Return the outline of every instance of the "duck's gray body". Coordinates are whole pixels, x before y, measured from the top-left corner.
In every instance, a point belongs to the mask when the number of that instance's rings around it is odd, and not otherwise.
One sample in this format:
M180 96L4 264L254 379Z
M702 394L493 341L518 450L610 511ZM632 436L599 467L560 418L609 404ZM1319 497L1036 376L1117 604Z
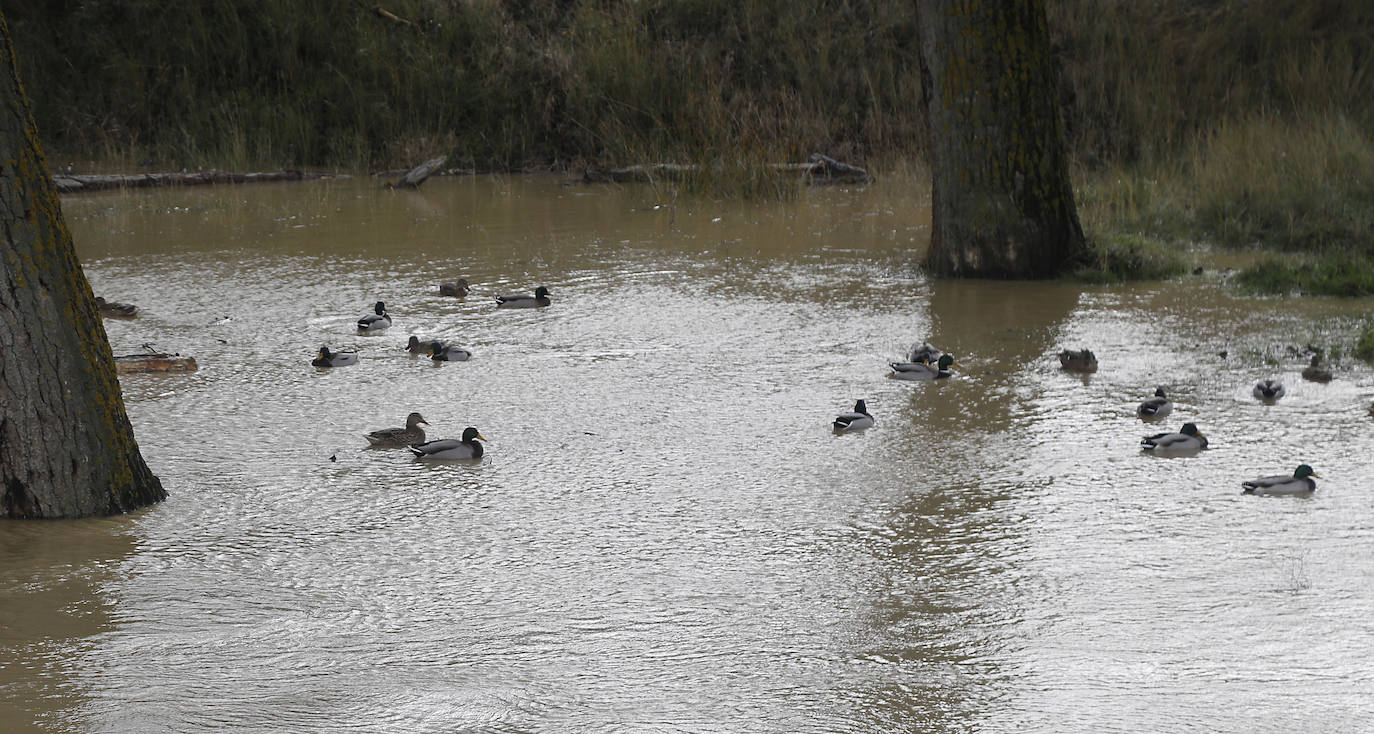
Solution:
M1304 464L1299 466L1293 475L1277 475L1257 478L1242 483L1243 493L1259 495L1297 495L1310 493L1316 490L1316 483L1312 477L1318 476L1312 471L1310 466Z
M1208 439L1200 433L1193 423L1186 423L1179 432L1171 433L1162 433L1144 437L1141 443L1143 449L1155 454L1178 453L1204 450L1208 445Z
M331 352L327 346L323 346L320 350L316 358L311 362L312 366L319 367L333 367L353 365L357 363L358 359L356 352Z
M419 459L445 460L462 459L480 459L484 453L483 447L477 440L485 440L474 427L469 427L464 431L462 440L448 439L441 439L408 446L409 450Z
M862 399L857 401L853 411L841 414L833 422L834 431L844 431L865 429L871 427L875 424L873 416L867 412L866 403Z
M435 361L467 361L472 355L469 351L461 347L453 345L445 345L439 342L432 342L430 352L431 359Z
M925 381L950 378L953 374L950 368L954 363L953 355L943 354L935 364L931 364L923 362L900 362L888 363L892 371L889 376L895 379Z
M1172 403L1167 397L1162 387L1158 388L1155 393L1154 397L1145 400L1138 406L1137 415L1142 418L1160 418L1166 416L1172 412L1173 407Z
M392 325L392 318L386 313L384 302L376 302L374 309L374 313L366 315L357 321L357 327L360 332L375 332L384 330Z
M935 347L928 342L923 342L913 346L908 356L907 362L914 363L932 363L938 360L942 353L939 349Z
M1266 401L1273 401L1283 397L1286 393L1286 389L1280 381L1273 379L1266 379L1257 383L1252 390L1252 394L1257 398Z
M531 308L547 306L551 303L546 286L539 286L532 295L526 294L518 294L500 295L496 297L496 305L501 308Z

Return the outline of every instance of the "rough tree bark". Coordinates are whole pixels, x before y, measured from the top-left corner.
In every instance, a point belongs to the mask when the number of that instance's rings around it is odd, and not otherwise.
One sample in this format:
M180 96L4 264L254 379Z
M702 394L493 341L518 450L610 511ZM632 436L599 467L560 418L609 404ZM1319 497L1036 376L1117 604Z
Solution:
M9 29L0 15L0 226L4 239L0 252L0 517L45 518L90 516L124 512L165 498L165 492L140 455L124 407L111 352L90 287L79 264L37 136L28 100L19 81Z
M1030 278L1053 277L1082 258L1087 250L1069 181L1067 153L1057 101L1057 69L1051 51L1044 0L916 0L924 105L929 129L933 186L933 227L927 266L938 275L961 277Z

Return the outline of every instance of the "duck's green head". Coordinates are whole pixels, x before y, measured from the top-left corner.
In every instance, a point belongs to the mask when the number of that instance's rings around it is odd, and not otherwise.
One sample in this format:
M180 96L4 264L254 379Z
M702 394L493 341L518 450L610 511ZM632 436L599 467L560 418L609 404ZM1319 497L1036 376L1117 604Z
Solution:
M534 294L536 298L543 298L548 296L549 292L548 288L544 286L540 286L535 289Z
M856 403L854 408L854 412L859 413L867 414L867 410L866 403L864 399L859 399Z
M331 353L327 346L322 346L318 352L317 357L323 359L328 359Z
M429 342L429 352L431 356L438 354L440 350L444 349L444 345L438 342Z
M488 440L483 437L475 427L467 427L462 434L462 441L470 443L475 440L479 439L484 441Z
M1194 423L1189 422L1183 425L1180 432L1189 436L1196 436L1200 434L1198 429Z
M1302 479L1308 477L1316 477L1321 478L1315 472L1310 465L1303 464L1298 466L1294 473L1294 478Z
M955 362L954 358L949 354L944 354L938 359L937 365L940 370L948 370Z
M1162 387L1158 387L1155 392L1153 396L1160 398L1167 398L1166 393Z
M374 310L377 315L385 315L385 307L384 302L378 301L375 305Z

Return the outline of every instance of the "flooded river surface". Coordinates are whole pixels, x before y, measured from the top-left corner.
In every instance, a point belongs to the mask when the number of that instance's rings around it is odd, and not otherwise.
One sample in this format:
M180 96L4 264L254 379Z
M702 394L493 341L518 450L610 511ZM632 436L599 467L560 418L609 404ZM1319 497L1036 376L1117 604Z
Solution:
M552 177L434 178L418 192L385 191L370 179L68 196L63 207L95 293L140 307L139 319L105 322L116 355L151 346L197 358L196 374L123 376L124 395L142 452L171 494L166 502L124 518L0 525L0 729L10 732L1135 732L1374 731L1374 372L1347 354L1372 302L1241 297L1213 272L1172 282L1123 285L930 281L916 267L928 237L927 193L912 182L807 190L795 202L750 204L664 195L649 187L566 187ZM405 450L367 450L364 433L401 424L412 410L424 414L431 438L454 438L473 425L488 439L480 462L418 462ZM886 365L925 338L957 357L956 377L931 383L889 380ZM1303 462L1322 476L1311 497L1243 496L1242 480L1291 471ZM1194 421L1212 443L1201 455L1163 458L1141 452L1140 438ZM409 335L455 342L473 351L470 362L437 364L403 350ZM1342 346L1330 385L1301 380L1304 345ZM864 397L877 424L863 433L834 435L830 421ZM1088 377L1061 372L1056 352L1083 346L1096 352L1101 369ZM551 289L550 308L497 311L493 294ZM1177 405L1162 423L1144 424L1133 409L1162 385ZM395 324L380 335L358 335L353 323L381 299ZM309 366L319 346L358 351L359 364L330 370ZM1251 385L1280 376L1289 394L1271 406L1253 399ZM438 284L464 276L474 288L466 300L438 296Z

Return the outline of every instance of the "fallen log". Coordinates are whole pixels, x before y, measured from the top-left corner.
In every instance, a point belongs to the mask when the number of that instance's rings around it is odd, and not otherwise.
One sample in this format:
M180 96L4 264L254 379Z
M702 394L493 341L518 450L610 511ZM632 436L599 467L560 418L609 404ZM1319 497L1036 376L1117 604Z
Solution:
M223 184L239 184L265 182L323 180L348 177L347 175L321 172L285 171L250 173L211 172L124 174L94 174L86 175L64 174L54 176L53 180L59 193L77 193L122 188L134 188Z
M117 373L121 374L132 373L173 372L197 372L198 366L194 357L184 357L178 354L154 353L122 355L114 356Z
M769 168L781 174L797 174L810 184L853 183L871 183L876 179L864 169L815 153L805 163L770 164ZM634 165L610 170L588 169L584 171L583 183L626 183L662 181L680 181L702 170L698 165L659 163Z
M394 184L394 188L417 188L447 161L447 155L431 159L410 170Z

